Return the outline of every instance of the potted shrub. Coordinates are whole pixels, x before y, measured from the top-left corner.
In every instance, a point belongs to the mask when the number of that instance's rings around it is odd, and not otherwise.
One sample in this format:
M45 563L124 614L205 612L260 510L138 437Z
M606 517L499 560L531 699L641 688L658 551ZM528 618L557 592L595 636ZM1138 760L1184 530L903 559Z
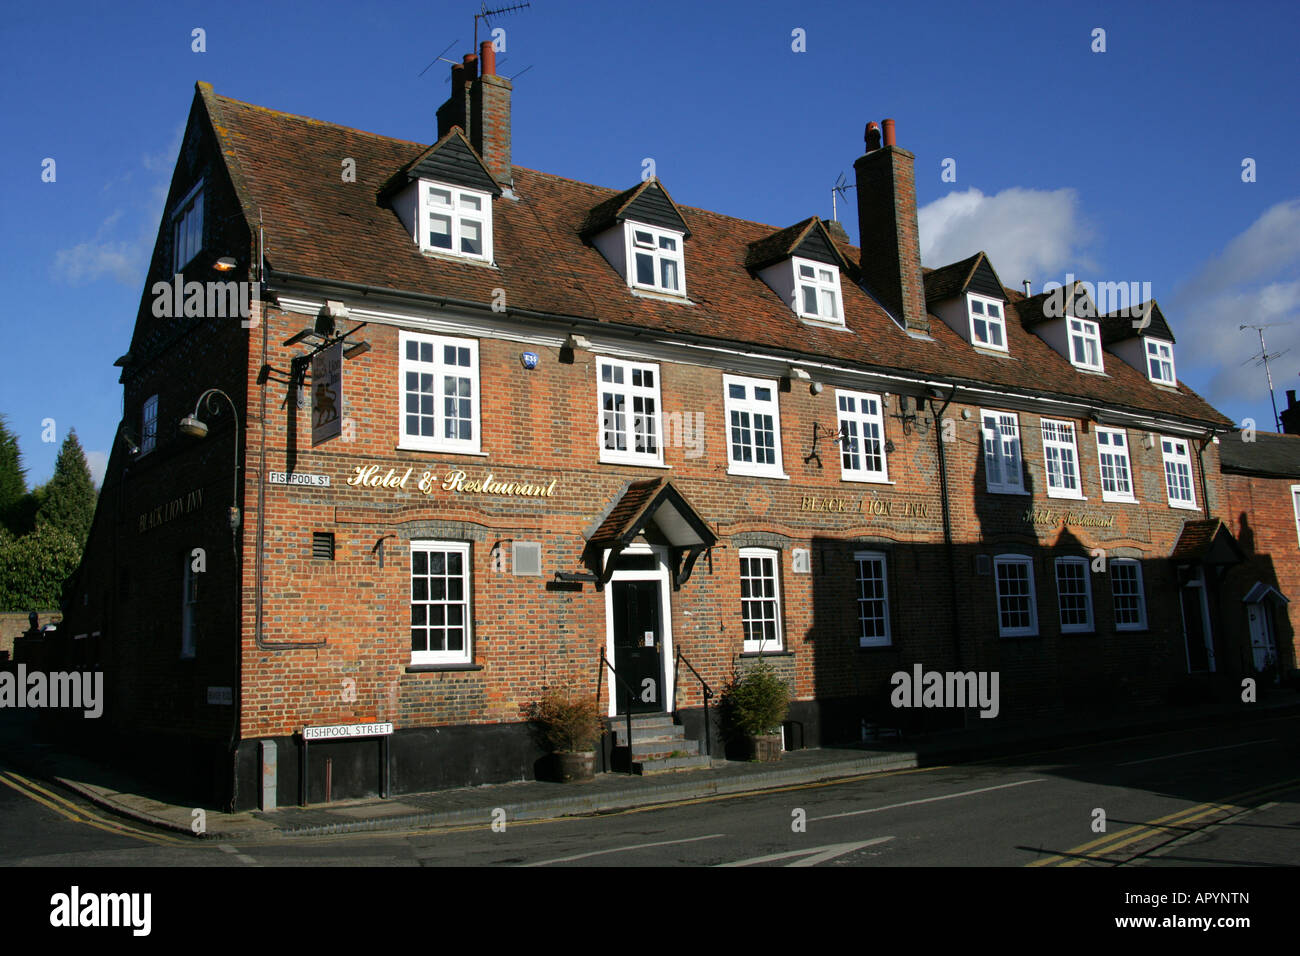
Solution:
M735 675L723 690L720 705L720 714L724 732L731 740L744 742L751 759L768 762L781 760L781 725L788 711L789 693L787 685L768 663L760 661L741 675Z
M556 759L558 777L561 782L579 782L592 780L594 776L595 746L604 732L604 723L594 696L578 694L567 690L551 689L529 707L529 718L539 726L543 738L551 747Z

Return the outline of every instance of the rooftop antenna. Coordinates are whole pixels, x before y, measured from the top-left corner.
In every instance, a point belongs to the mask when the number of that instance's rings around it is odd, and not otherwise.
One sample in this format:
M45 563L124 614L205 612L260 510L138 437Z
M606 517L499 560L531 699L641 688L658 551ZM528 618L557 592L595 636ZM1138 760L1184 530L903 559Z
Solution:
M453 47L459 41L454 41L450 44L445 49L419 73L416 78L422 77L427 70L437 61L442 60L445 62L451 63L455 66L454 62L445 58L445 53Z
M847 184L842 170L832 188L832 221L838 221L837 206L837 196L841 198L846 198L846 192L848 189L855 188L855 184Z
M1239 331L1249 328L1256 330L1259 336L1260 344L1260 352L1250 357L1247 361L1255 361L1256 365L1262 364L1266 372L1266 377L1273 409L1275 430L1281 432L1282 428L1276 402L1269 361L1286 353L1289 349L1279 352L1269 353L1266 349L1263 330L1278 323L1255 325L1243 324L1239 326Z
M490 17L499 14L503 14L520 10L532 6L529 2L515 4L488 10L486 3L481 3L480 12L474 15L474 40L473 49L476 53L479 49L478 38L478 26L480 18L491 26Z

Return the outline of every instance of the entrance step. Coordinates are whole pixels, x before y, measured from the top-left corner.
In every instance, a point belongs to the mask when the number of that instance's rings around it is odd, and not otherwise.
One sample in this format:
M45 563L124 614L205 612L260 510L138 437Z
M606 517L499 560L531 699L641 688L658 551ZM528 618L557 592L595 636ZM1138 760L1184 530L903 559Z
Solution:
M708 769L713 765L710 757L696 754L691 756L677 757L666 757L633 762L633 772L639 775L653 775L663 773L701 769Z
M699 741L685 737L685 727L674 722L672 715L665 713L633 714L629 747L627 716L608 718L609 726L615 737L615 764L627 769L630 765L633 773L644 775L707 768L713 765L710 758L701 754Z

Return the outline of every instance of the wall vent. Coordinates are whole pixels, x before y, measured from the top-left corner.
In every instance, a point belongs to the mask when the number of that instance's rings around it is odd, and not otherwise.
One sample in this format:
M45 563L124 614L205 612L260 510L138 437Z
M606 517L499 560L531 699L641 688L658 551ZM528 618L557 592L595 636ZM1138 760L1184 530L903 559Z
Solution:
M333 532L314 532L312 542L312 559L317 560L333 561L335 557L335 537Z
M540 576L542 572L541 565L541 546L539 542L513 541L511 559L513 574L517 575Z
M991 560L989 555L985 554L979 554L975 556L975 569L977 574L982 575L989 575L991 572Z

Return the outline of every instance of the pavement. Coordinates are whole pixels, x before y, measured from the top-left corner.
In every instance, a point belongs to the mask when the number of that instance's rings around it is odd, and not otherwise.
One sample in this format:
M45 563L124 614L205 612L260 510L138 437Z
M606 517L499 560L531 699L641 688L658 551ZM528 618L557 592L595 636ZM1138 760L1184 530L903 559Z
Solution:
M642 777L619 773L597 774L593 781L578 784L526 781L421 793L227 814L207 807L204 833L193 834L196 807L87 757L58 750L33 738L31 715L16 711L0 714L0 756L27 773L58 784L109 812L153 827L198 837L225 841L490 824L494 819L535 820L646 807L727 794L740 794L939 764L1022 756L1053 749L1231 721L1249 722L1300 712L1300 692L1282 689L1268 691L1257 704L1170 706L1118 717L1057 719L1042 723L987 727L973 715L967 727L922 735L881 739L853 746L787 751L778 764L716 760L712 768Z

